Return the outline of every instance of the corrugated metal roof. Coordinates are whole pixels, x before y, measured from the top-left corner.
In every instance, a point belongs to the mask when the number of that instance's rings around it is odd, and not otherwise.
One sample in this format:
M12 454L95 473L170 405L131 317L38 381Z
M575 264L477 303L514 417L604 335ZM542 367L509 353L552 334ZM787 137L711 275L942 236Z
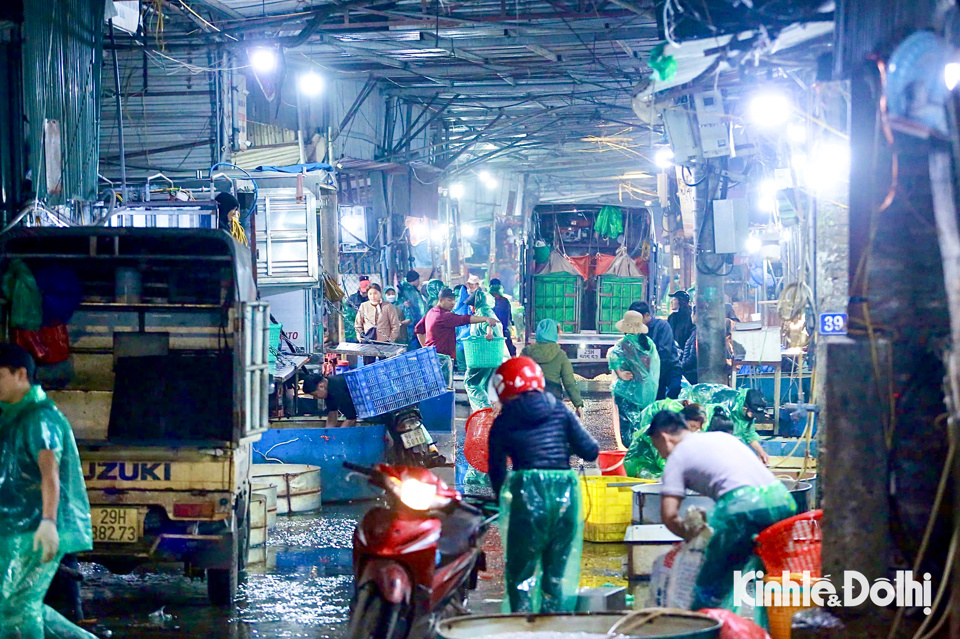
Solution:
M274 145L259 147L253 147L248 150L234 153L230 162L246 170L251 170L261 166L284 166L297 164L300 158L299 153L299 144L294 143L290 144Z

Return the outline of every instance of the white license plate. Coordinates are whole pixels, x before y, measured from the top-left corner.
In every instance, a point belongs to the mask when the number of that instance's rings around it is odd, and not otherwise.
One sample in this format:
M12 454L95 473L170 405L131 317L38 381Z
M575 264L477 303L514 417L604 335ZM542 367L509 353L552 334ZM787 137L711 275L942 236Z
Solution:
M422 431L419 427L418 429L405 433L401 433L401 438L404 448L409 449L426 443L426 439Z
M91 507L91 519L94 542L113 543L136 543L143 537L142 523L137 508L101 507Z
M601 348L583 348L579 354L579 358L583 360L601 360Z

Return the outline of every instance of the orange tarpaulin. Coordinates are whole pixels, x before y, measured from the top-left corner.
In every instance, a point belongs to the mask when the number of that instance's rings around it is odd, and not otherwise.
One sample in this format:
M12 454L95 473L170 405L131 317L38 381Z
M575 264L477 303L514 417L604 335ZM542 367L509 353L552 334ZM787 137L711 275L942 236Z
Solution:
M586 255L577 257L565 256L567 259L585 280L589 278L591 255Z
M599 253L596 256L595 276L600 276L606 273L615 259L615 255L610 255Z

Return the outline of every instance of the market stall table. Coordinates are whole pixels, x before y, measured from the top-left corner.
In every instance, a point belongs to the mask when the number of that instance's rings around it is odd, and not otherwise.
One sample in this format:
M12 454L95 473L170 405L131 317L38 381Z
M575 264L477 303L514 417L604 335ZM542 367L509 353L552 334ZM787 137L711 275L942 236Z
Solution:
M307 356L293 355L281 353L275 361L270 363L268 369L272 383L271 394L276 402L278 416L283 416L283 396L285 384L292 379L294 380L294 388L299 389L299 374L302 369L311 359ZM298 415L297 402L293 401L291 415Z

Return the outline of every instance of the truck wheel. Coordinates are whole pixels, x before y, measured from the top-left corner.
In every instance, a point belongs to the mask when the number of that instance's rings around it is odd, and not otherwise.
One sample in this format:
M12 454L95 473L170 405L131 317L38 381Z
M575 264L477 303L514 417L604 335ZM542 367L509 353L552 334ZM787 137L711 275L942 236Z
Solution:
M206 570L206 575L208 594L211 603L216 606L233 606L238 590L239 560L239 554L236 534L233 535L231 567L224 569L215 569L211 568Z

